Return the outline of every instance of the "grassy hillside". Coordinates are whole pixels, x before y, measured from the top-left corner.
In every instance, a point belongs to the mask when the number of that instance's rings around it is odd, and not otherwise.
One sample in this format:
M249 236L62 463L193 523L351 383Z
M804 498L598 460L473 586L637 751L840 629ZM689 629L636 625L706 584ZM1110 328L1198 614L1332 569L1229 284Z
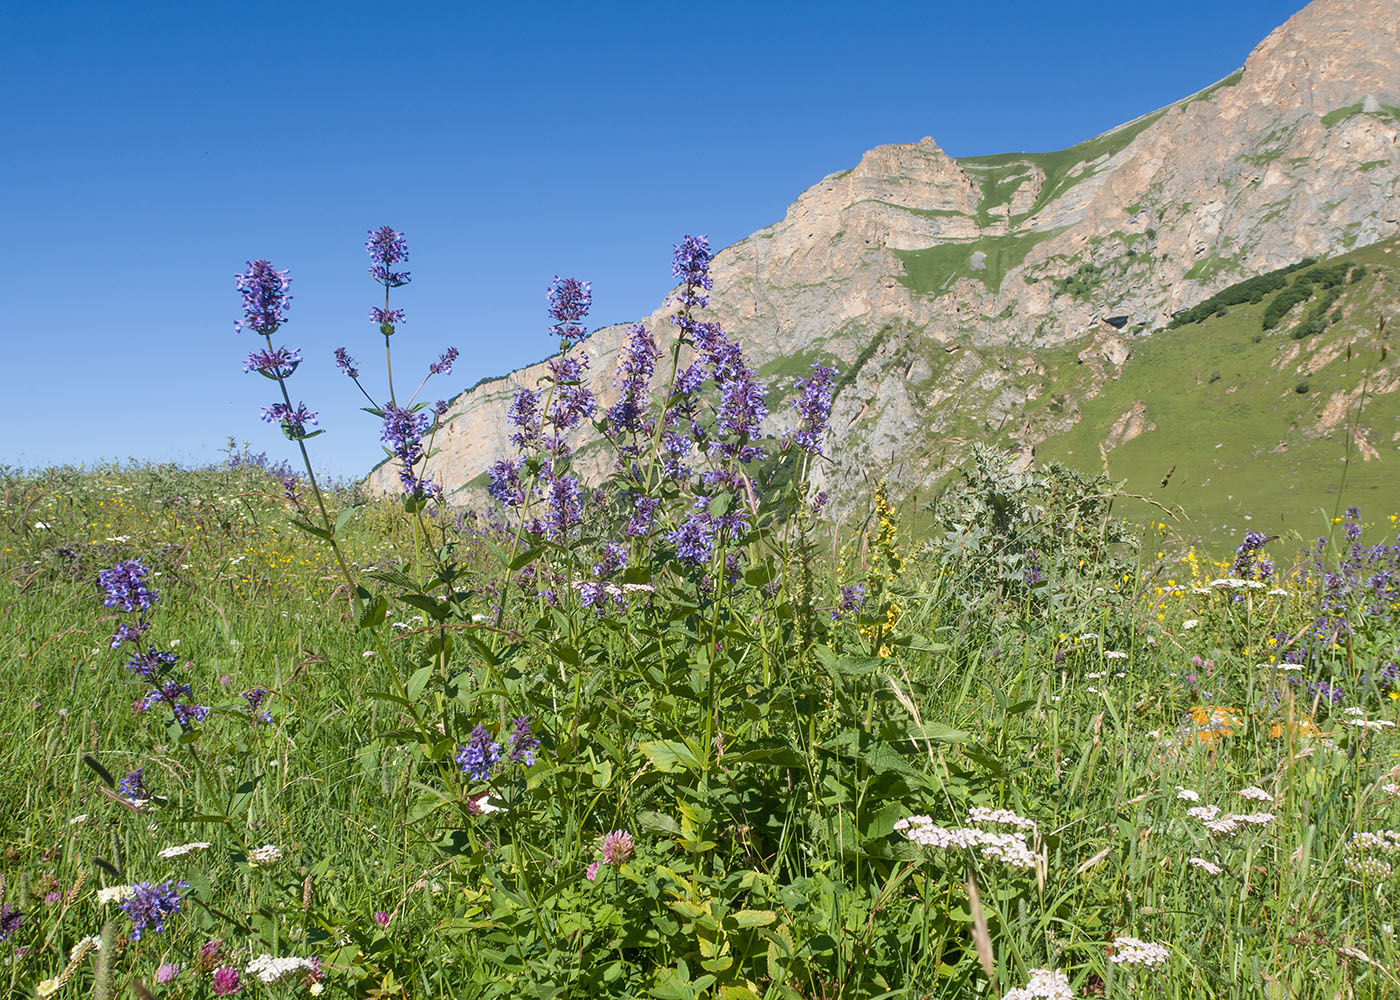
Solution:
M1133 355L1095 398L1083 402L1077 426L1042 443L1037 455L1098 472L1104 465L1099 450L1113 424L1140 403L1150 430L1107 451L1107 465L1113 477L1126 479L1130 489L1183 509L1199 534L1233 533L1249 529L1313 533L1338 504L1374 507L1400 497L1400 411L1395 352L1385 346L1394 331L1400 273L1400 240L1393 239L1297 270L1259 301L1222 306L1203 319L1130 341ZM1046 359L1054 391L1074 398L1077 343L1061 358ZM1333 274L1340 268L1350 275L1341 285L1301 292L1317 274ZM1391 328L1378 340L1377 325L1388 316Z

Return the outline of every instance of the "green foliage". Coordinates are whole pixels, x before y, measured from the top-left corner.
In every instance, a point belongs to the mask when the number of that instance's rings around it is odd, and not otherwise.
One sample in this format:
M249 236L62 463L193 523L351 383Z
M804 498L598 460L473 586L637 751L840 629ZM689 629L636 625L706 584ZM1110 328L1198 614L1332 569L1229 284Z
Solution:
M1267 295L1284 287L1289 274L1315 263L1313 258L1305 258L1297 263L1236 283L1196 305L1173 316L1168 327L1174 328L1188 324L1197 323L1211 315L1222 315L1220 309L1245 303L1258 304Z

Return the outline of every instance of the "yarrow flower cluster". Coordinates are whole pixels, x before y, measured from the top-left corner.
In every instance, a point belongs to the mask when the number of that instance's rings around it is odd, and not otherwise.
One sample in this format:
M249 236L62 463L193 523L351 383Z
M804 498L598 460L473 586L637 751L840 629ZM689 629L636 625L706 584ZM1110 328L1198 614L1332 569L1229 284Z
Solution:
M1073 1000L1074 994L1067 975L1059 970L1032 969L1029 981L1025 987L1013 988L1003 995L1002 1000Z
M1187 862L1194 867L1204 871L1208 874L1214 876L1221 874L1224 869L1206 859L1195 857L1190 857Z
M975 827L950 828L938 827L928 815L917 815L896 821L894 831L903 832L909 840L922 846L939 850L974 849L985 857L998 860L1016 868L1034 868L1037 858L1021 835L983 830Z
M158 857L165 859L171 859L187 855L198 851L207 849L212 845L208 842L193 842L164 848L158 852Z
M1375 880L1387 878L1394 872L1393 863L1385 858L1400 854L1400 832L1388 829L1374 832L1355 832L1345 846L1343 860L1346 867L1354 873Z
M274 957L265 953L251 960L245 970L247 974L256 976L265 984L273 983L285 975L302 971L314 971L318 966L314 960L300 957Z
M1168 949L1163 945L1155 943L1145 942L1135 937L1123 936L1114 938L1113 945L1114 953L1110 959L1113 964L1126 965L1154 966L1165 964L1170 956Z
M254 867L270 866L281 861L284 853L277 846L270 844L266 844L260 847L249 850L247 856L248 863Z

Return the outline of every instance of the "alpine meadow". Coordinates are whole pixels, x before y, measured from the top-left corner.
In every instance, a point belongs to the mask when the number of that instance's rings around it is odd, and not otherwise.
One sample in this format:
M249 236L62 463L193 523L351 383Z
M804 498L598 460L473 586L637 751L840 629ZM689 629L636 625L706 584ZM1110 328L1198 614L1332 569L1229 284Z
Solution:
M1400 371L1391 343L1400 313L1400 13L1393 0L1316 0L1263 40L1239 71L1200 92L1063 151L951 158L931 140L878 148L803 192L780 221L724 249L684 232L654 273L662 305L640 321L590 328L594 288L583 276L556 276L543 291L539 363L458 388L470 344L437 344L426 367L401 361L414 307L409 232L365 221L364 323L335 348L292 346L301 317L325 310L292 262L240 247L219 327L266 398L259 417L283 436L272 454L230 437L222 462L0 466L0 735L0 993L9 997L657 998L661 1000L1120 1000L1379 1000L1400 997ZM385 459L356 478L316 471L325 406L300 387L315 368L332 370Z

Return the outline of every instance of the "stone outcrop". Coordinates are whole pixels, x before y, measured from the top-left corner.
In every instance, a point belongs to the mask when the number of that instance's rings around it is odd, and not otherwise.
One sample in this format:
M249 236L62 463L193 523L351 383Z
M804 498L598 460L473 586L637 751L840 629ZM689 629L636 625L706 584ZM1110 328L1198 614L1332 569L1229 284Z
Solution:
M833 409L830 485L837 491L872 467L899 473L912 486L941 474L970 435L1001 431L1023 450L1074 422L1080 400L1066 399L1033 418L1022 411L1050 388L1042 359L1059 349L1080 352L1079 363L1094 370L1083 391L1092 393L1126 361L1133 339L1163 328L1173 314L1244 278L1300 259L1337 253L1400 232L1400 9L1394 0L1316 0L1260 42L1239 71L1206 90L1058 153L951 158L931 139L870 149L854 167L828 176L798 196L781 220L715 255L711 312L771 375L795 354L835 360L847 377ZM504 415L515 386L536 384L541 364L479 385L454 399L433 474L463 499L471 498L489 463L509 454ZM586 343L594 390L606 399L624 325L597 330ZM643 319L664 346L671 334L665 305ZM773 425L783 425L781 397L791 385L791 371L774 380ZM606 460L598 449L583 452L582 472L601 476ZM380 467L370 485L392 490L392 471Z

